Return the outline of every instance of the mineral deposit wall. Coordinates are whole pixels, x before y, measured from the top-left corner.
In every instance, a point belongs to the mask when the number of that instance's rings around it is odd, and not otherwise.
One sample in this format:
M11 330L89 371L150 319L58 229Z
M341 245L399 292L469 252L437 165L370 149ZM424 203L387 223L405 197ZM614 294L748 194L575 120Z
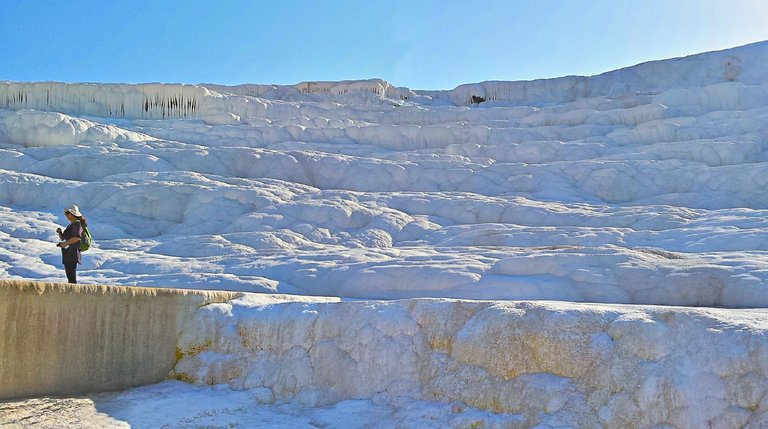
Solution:
M0 280L0 400L21 397L113 390L157 382L166 378L176 361L175 346L183 324L191 318L199 307L208 303L225 301L239 295L225 292L203 292L169 289L42 283L28 281Z
M288 303L277 305L262 305L236 300L204 306L193 318L178 341L180 359L174 370L176 378L203 385L229 384L234 390L251 389L265 402L292 400L311 406L325 406L352 399L369 398L396 406L409 398L463 404L500 413L518 415L521 428L567 427L582 428L768 428L768 340L768 311L764 309L726 309L555 302L471 301L440 299L407 299L390 301L355 301L336 303Z

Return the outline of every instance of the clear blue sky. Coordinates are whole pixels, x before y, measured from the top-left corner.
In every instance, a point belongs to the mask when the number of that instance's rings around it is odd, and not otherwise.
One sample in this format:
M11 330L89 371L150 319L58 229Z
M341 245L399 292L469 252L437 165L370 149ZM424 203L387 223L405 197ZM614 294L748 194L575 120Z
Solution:
M490 80L523 80L571 75L592 75L643 62L732 47L768 39L768 0L533 0L421 1L417 0L357 1L226 0L216 1L180 0L49 0L8 0L0 2L0 80L31 81L106 82L259 83L292 84L308 80L335 80L377 78L414 89L450 89L460 84Z

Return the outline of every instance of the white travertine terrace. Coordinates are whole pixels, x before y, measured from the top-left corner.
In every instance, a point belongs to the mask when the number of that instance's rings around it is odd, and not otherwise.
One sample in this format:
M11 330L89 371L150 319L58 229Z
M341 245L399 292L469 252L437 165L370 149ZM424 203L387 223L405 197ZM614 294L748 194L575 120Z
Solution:
M0 280L63 281L55 234L63 207L78 203L91 223L97 244L86 255L78 276L85 283L288 294L304 302L266 301L253 295L192 309L188 320L167 324L161 347L180 352L169 359L175 377L202 385L224 383L235 389L248 389L260 402L291 401L315 407L349 399L385 403L397 410L402 401L443 401L495 413L497 427L723 428L767 426L768 192L768 41L730 50L644 64L591 77L466 84L449 91L414 91L377 80L269 85L92 84L0 82ZM26 299L24 308L0 304L5 329L0 356L19 338L33 340L53 299ZM72 320L88 321L88 308L120 307L116 297L83 291L83 307ZM147 321L160 317L154 302L144 309ZM78 356L92 355L95 345L85 339ZM126 316L118 309L99 315L105 321ZM33 366L22 371L31 377L50 377Z
M404 397L460 403L518 417L512 427L571 427L646 428L655 427L700 428L763 427L768 424L768 408L764 398L768 384L768 311L562 303L558 302L484 302L428 299L366 302L257 304L245 297L226 303L208 305L199 311L178 342L182 356L175 368L175 376L200 384L227 384L234 389L256 389L266 401L295 400L310 406L324 406L348 399L371 397L395 403Z

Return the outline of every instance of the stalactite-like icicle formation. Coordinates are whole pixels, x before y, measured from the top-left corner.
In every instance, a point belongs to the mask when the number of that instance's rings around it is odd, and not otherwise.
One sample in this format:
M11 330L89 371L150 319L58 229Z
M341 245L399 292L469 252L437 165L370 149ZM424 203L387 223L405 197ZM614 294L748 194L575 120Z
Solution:
M204 87L191 85L169 84L80 84L49 82L22 83L18 82L0 82L0 108L12 110L29 109L48 111L58 111L63 113L107 117L117 117L133 119L158 119L199 117L202 106L220 96Z
M27 83L0 81L0 109L18 110L25 109L60 112L65 114L134 119L170 119L199 118L211 123L236 123L242 118L259 116L266 107L263 103L254 103L243 98L257 97L277 87L273 85L243 85L230 87L217 85L145 84L101 84L42 82ZM395 87L382 80L368 80L364 81L322 82L301 83L295 86L298 90L340 95L355 91L369 91L383 97L407 98L415 94L408 89Z

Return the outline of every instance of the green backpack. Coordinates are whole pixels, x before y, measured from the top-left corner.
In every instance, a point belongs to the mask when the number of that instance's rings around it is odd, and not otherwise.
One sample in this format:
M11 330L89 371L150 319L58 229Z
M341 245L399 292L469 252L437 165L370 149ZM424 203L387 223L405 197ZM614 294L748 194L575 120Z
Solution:
M83 251L87 251L91 247L92 241L92 237L90 232L87 226L83 225L83 233L80 242L80 250Z

